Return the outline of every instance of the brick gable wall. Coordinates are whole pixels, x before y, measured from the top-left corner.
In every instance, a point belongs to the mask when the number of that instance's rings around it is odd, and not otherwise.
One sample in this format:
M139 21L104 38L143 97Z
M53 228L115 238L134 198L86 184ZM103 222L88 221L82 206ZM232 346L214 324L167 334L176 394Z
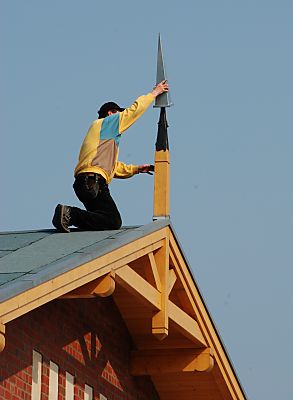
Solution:
M28 400L32 399L33 351L39 352L42 361L41 378L41 400L49 400L50 374L50 361L58 366L58 400L66 400L66 373L74 376L74 400L83 400L88 398L85 389L86 385L90 387L93 393L93 399L122 400L158 400L159 398L151 381L148 377L133 377L129 372L129 362L132 345L130 336L118 310L111 298L105 298L74 300L55 300L7 324L6 329L6 347L0 355L0 399L11 400Z

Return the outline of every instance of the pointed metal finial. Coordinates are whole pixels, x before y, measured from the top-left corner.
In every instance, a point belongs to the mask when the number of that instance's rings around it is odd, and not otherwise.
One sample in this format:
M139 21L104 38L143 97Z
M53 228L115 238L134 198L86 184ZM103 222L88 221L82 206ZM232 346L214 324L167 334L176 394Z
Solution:
M167 79L167 76L165 68L163 54L161 38L160 34L159 33L158 44L157 65L157 71L156 84L160 83L162 81ZM172 104L169 92L166 92L157 97L156 98L154 107L170 107Z

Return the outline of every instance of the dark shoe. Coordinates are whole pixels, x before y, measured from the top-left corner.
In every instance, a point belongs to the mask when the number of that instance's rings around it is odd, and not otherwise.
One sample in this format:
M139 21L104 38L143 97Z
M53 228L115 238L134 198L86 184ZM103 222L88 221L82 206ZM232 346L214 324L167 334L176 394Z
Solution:
M60 232L62 232L69 233L70 231L69 227L71 224L71 209L69 206L58 204L56 207L52 221L52 223L56 229Z

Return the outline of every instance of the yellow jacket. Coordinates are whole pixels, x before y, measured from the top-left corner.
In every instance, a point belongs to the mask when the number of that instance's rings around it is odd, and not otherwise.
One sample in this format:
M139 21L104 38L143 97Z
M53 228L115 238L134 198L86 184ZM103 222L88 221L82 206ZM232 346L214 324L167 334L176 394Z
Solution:
M90 127L81 147L78 163L73 174L76 176L80 173L89 172L97 173L103 176L109 184L113 177L120 178L126 178L130 177L138 172L138 167L133 165L127 165L118 161L119 144L121 133L128 129L147 109L151 104L154 99L151 93L140 97L128 108L121 112L113 114L105 118L95 120Z

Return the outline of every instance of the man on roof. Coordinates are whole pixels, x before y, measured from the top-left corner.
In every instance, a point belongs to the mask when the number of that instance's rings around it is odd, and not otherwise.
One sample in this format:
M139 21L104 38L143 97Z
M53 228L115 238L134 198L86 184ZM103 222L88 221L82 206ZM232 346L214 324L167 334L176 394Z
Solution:
M147 109L158 95L168 91L168 82L164 80L153 88L151 92L138 98L129 108L121 108L118 104L111 102L103 104L98 112L98 119L93 122L88 131L82 144L77 165L74 172L75 179L73 187L78 198L84 205L86 210L66 205L58 204L55 210L52 223L59 232L69 232L72 225L82 230L110 230L119 229L122 224L121 216L111 195L108 186L113 178L128 178L140 173L149 173L154 170L154 166L150 164L145 164L137 166L124 164L118 160L119 141L122 133L128 129Z

